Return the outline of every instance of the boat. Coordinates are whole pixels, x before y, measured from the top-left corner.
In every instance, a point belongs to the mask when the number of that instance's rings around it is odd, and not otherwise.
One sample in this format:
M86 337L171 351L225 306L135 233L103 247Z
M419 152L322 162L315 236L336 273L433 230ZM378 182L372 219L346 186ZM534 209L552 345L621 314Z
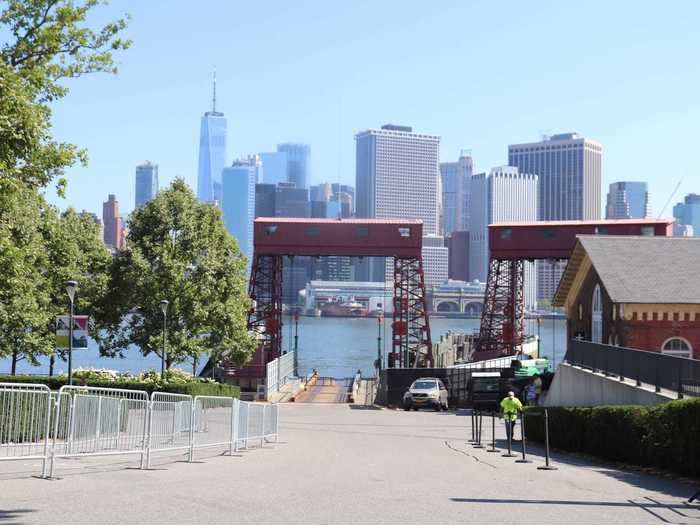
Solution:
M351 299L347 301L331 301L319 304L319 308L323 317L368 317L368 308L363 304Z

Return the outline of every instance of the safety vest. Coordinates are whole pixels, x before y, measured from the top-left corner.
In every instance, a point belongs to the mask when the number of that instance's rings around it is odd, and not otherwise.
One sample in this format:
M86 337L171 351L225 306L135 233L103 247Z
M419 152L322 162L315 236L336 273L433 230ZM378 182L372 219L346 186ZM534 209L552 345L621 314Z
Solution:
M517 419L517 415L520 410L522 410L522 404L519 399L515 398L511 399L508 396L501 401L500 405L505 418L511 421L515 421Z

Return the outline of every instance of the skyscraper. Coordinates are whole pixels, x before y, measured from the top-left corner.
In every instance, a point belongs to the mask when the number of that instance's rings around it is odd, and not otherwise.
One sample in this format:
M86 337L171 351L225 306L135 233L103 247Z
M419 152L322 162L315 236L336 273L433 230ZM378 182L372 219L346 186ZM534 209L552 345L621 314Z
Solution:
M201 119L197 193L198 198L204 202L221 202L221 181L222 171L226 162L226 120L223 113L216 111L216 78L214 74L212 104L212 111L205 112Z
M264 152L259 155L262 162L262 182L266 184L275 184L288 182L288 157L286 152Z
M155 197L159 189L158 174L158 165L148 161L136 167L135 182L135 208L139 208Z
M640 219L649 217L651 213L649 199L648 186L646 182L628 182L617 182L610 184L606 205L606 219Z
M446 236L455 231L467 231L469 220L469 194L471 178L473 173L473 162L471 157L463 151L456 162L446 162L440 163L440 171L442 186L443 224L443 232Z
M510 145L508 151L510 165L519 168L521 172L534 174L539 177L539 203L538 220L598 220L601 216L601 183L602 147L599 143L585 138L576 133L566 133L551 136L539 142ZM565 267L565 262L550 263L546 261L538 261L538 301L548 301L552 299Z
M232 166L224 168L222 172L222 198L221 205L224 223L227 229L237 240L241 250L250 263L253 253L253 224L255 216L256 188L261 164L258 156L251 156L245 159L234 161Z
M692 193L685 196L684 202L676 204L673 209L673 215L679 225L691 226L694 236L700 236L700 195Z
M103 239L106 246L113 250L119 250L124 248L124 225L121 217L119 213L119 204L114 194L108 194L108 200L103 203Z
M372 129L358 133L355 137L356 143L356 217L361 218L388 218L419 219L423 221L423 234L429 236L439 234L438 213L439 148L440 136L414 133L411 127L387 124L380 129ZM385 279L384 260L373 260L370 269L366 263L356 268L359 279L381 281Z
M470 280L486 281L488 271L489 251L488 226L493 223L502 222L510 222L533 221L537 219L538 211L538 175L520 173L517 167L503 166L494 168L487 174L474 175L472 181L470 205L469 246L469 264ZM525 268L525 296L526 308L534 310L537 300L537 275L533 262L527 262Z
M424 263L425 284L432 287L441 285L448 279L449 257L449 250L445 245L444 238L440 235L428 235L423 237L422 255Z
M294 184L295 188L306 189L310 180L310 146L305 144L295 143L285 143L277 145L277 152L283 152L287 154L287 182Z
M469 281L469 231L454 231L446 238L446 242L448 249L448 278L454 280Z

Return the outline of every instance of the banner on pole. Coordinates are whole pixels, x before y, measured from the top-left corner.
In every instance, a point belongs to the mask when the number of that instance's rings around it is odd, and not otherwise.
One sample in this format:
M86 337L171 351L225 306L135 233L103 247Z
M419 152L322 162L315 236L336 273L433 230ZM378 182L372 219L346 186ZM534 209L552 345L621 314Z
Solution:
M89 316L85 315L73 315L73 341L72 346L73 350L84 350L88 349L88 326ZM68 350L69 346L69 315L57 316L56 341L56 348L59 350Z

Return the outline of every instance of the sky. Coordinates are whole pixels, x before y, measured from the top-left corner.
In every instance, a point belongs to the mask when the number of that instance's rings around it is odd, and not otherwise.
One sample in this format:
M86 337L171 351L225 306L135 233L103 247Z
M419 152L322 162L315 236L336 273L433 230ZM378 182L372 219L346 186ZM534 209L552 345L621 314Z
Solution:
M455 161L462 149L471 150L477 173L507 163L507 145L538 140L543 135L574 131L603 144L603 204L608 183L624 180L648 181L654 218L660 214L680 180L682 184L662 216L671 216L672 205L689 192L700 192L698 144L700 120L700 1L600 1L472 1L354 0L350 2L264 0L253 2L218 0L147 2L113 0L107 8L100 8L93 20L95 24L129 13L132 18L125 35L133 40L133 47L117 56L119 75L96 74L67 82L71 93L53 107L54 135L88 149L89 167L69 169L67 198L62 199L50 193L50 199L63 208L69 205L99 213L108 193L115 193L125 214L134 208L134 167L147 159L158 164L161 187L180 176L196 189L200 116L211 107L211 72L217 71L217 107L228 119L227 163L243 155L276 149L276 143L294 141L311 144L311 183L338 181L355 185L355 133L387 123L410 125L417 131L441 136L440 161Z

